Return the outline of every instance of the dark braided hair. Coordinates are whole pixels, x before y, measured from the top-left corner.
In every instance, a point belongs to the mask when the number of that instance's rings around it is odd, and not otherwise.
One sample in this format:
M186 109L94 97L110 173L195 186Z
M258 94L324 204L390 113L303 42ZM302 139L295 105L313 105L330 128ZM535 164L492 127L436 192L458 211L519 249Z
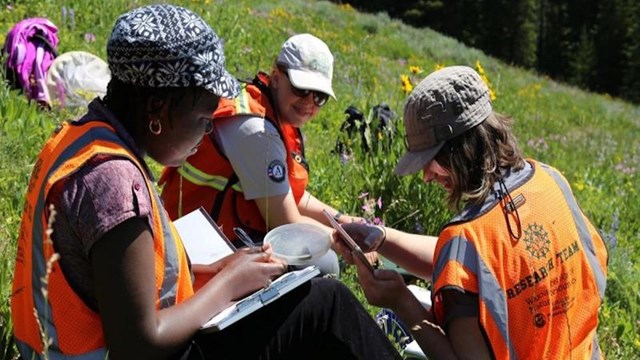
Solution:
M170 105L170 114L172 109L187 93L192 88L188 87L142 87L122 82L116 78L112 78L109 83L107 88L107 92L102 102L116 117L123 125L134 139L138 139L148 132L148 119L158 115L165 101L173 100ZM198 86L194 99L194 105L206 90ZM150 100L156 100L151 102L151 107L146 107ZM173 119L169 119L171 124L173 125Z

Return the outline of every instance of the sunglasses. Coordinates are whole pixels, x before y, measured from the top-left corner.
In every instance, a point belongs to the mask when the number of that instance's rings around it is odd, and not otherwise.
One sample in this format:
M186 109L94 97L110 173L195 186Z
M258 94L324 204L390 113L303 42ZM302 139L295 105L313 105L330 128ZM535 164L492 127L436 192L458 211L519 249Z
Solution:
M305 89L300 89L294 86L291 82L286 68L279 68L281 71L289 80L290 87L293 94L298 97L303 98L307 97L309 94L313 94L313 102L317 107L321 107L327 103L329 95L318 91Z

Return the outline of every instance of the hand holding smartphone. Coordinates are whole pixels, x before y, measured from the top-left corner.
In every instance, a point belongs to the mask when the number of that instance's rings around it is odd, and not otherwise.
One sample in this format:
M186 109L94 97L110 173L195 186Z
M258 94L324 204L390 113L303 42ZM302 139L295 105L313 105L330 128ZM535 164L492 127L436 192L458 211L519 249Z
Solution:
M339 234L343 241L356 256L364 263L371 272L375 270L366 257L361 249L358 245L341 226L337 222L331 214L325 209L323 209L323 214L328 220L332 226Z

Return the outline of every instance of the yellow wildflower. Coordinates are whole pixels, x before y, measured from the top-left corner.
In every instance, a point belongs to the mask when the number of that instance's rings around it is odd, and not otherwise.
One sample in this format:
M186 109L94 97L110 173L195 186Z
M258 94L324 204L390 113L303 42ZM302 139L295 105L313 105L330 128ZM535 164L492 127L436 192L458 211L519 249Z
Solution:
M408 76L403 74L401 77L402 91L406 94L410 93L413 89L413 86Z
M294 18L293 17L293 15L285 10L281 8L275 8L269 13L269 17L272 18L278 18L286 20Z
M475 65L478 73L483 81L487 86L489 89L489 93L491 101L494 101L496 98L496 94L484 70L484 69L479 61L480 60L477 60Z
M355 10L350 4L346 3L344 4L339 4L338 7L342 10L348 12L354 12Z
M525 97L530 97L535 98L540 97L540 92L542 87L542 83L535 83L531 85L518 90L518 96Z
M419 74L423 72L423 68L422 70L419 66L410 66L409 68L411 73L414 74Z
M434 71L440 70L441 69L445 67L443 64L437 63L434 67Z
M483 67L479 61L478 59L475 64L477 72L482 76L485 76L485 72Z

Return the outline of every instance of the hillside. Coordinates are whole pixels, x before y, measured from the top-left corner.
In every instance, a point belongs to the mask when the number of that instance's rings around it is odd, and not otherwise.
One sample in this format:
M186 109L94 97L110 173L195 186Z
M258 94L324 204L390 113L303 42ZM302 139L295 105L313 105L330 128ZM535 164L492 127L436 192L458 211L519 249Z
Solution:
M345 109L352 104L367 114L374 106L384 102L400 117L406 90L438 66L461 64L482 69L495 93L494 108L515 118L515 131L526 156L554 165L566 175L585 213L604 234L610 248L609 271L606 298L600 313L599 341L608 359L640 358L640 136L640 108L605 95L592 94L508 65L431 30L411 28L383 14L374 15L360 14L348 6L321 1L290 0L274 1L243 0L211 1L173 1L200 13L225 41L228 68L240 78L249 78L258 70L268 70L282 42L295 33L310 32L325 40L335 54L334 87L338 100L329 102L315 119L304 127L307 153L311 166L311 191L320 198L347 213L380 217L388 224L407 231L420 230L433 235L451 214L444 209L443 192L432 185L424 185L420 177L398 178L392 174L393 166L403 149L402 128L391 138L391 151L361 151L359 139L351 139L354 157L343 163L332 151L339 137ZM0 359L3 353L10 329L8 300L11 292L11 276L24 193L35 157L45 139L58 122L75 117L81 110L41 112L16 91L0 85L0 219L0 317ZM105 45L112 26L118 15L133 6L147 1L25 0L0 8L0 44L12 25L24 17L45 16L59 26L59 53L83 49L106 59ZM379 198L384 206L364 215L362 204ZM357 291L352 274L347 273L342 279ZM64 20L62 7L74 10L73 23L68 13Z

